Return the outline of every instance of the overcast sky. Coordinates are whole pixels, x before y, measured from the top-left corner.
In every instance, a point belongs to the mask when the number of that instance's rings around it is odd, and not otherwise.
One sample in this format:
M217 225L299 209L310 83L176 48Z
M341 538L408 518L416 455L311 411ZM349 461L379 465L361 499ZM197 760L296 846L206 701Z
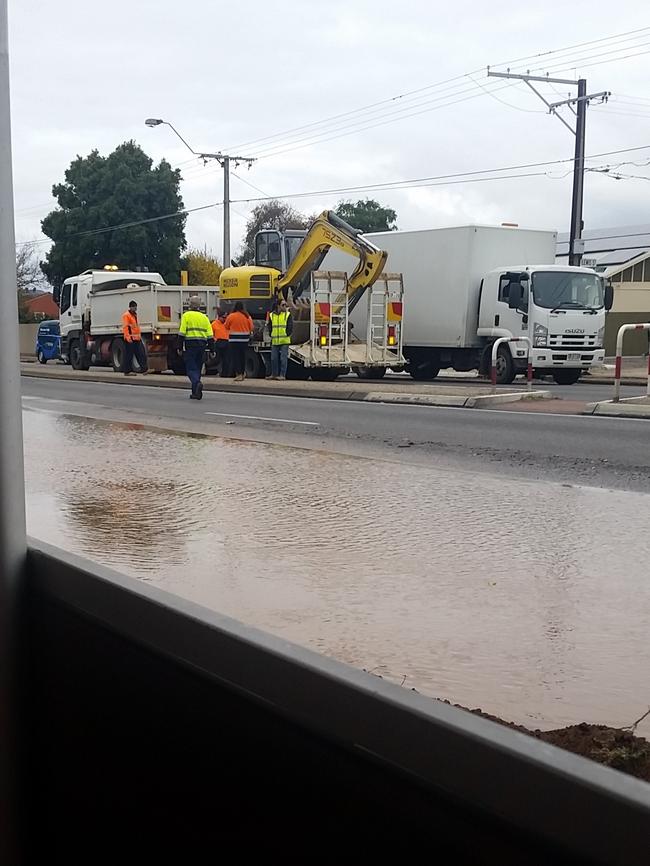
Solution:
M613 91L608 105L588 108L587 155L647 145L647 149L591 160L591 167L619 166L620 174L650 176L650 43L650 13L646 2L583 0L544 3L413 0L331 0L323 4L294 0L219 2L212 0L115 0L100 3L95 0L10 0L14 180L17 241L41 238L39 221L54 206L51 190L73 158L96 148L105 155L126 139L135 139L156 162L164 157L183 170L182 195L187 208L217 202L222 198L222 173L214 163L201 168L168 127L145 128L146 116L170 120L195 149L260 156L250 171L240 166L231 182L232 200L435 177L569 158L573 155L574 137L523 84L486 78L485 66L547 71L564 78L587 77L589 92ZM520 170L542 176L289 199L292 205L309 214L335 205L340 199L373 197L396 210L401 229L425 228L473 221L567 230L572 186L567 163ZM585 179L585 225L590 228L650 222L650 181L590 172ZM222 257L222 208L189 214L186 231L190 244L211 249ZM236 253L252 203L233 202L231 252ZM541 85L549 102L564 99L574 87ZM518 59L550 51L563 52L527 60Z

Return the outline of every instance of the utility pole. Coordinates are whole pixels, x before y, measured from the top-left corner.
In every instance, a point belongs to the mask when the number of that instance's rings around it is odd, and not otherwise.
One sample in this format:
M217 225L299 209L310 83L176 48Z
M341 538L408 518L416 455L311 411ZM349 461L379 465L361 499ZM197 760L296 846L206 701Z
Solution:
M245 163L249 168L256 158L228 155L220 153L195 152L171 123L157 118L148 118L145 122L145 126L152 127L160 125L168 125L191 153L200 158L206 163L210 160L216 160L222 168L224 173L223 216L223 268L230 267L230 163L234 162L236 168L241 163Z
M25 617L19 601L23 593L26 546L20 381L17 315L16 264L12 170L7 2L0 0L0 290L3 314L0 320L0 342L3 348L3 361L0 371L0 547L0 737L4 752L0 765L0 798L5 818L3 832L0 836L0 862L11 863L22 861L24 852L18 850L18 834L14 829L18 815L17 785L16 781L19 771L25 772L25 766L19 761L17 743L18 728L17 709L18 692L16 651L18 640L18 620Z
M583 226L583 199L585 164L586 108L591 100L599 99L604 103L611 94L607 91L587 95L587 79L571 80L526 74L494 72L488 67L488 76L523 80L548 108L550 113L555 115L569 130L575 138L572 202L569 241L569 266L580 266L584 245L581 239ZM533 81L554 84L577 86L577 96L559 102L549 103L531 82ZM576 118L575 130L557 111L560 106L568 106ZM572 107L575 103L576 109Z

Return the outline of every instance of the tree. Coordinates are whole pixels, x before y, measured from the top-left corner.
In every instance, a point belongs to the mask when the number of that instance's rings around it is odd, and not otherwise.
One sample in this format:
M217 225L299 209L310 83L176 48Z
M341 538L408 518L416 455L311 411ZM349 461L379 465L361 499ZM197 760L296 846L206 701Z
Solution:
M254 238L257 232L267 228L283 231L287 229L305 229L313 219L304 215L277 199L262 203L253 209L246 225L246 232L241 252L237 261L238 265L252 264L255 260Z
M132 270L139 269L160 272L169 282L176 282L180 266L180 253L186 246L184 231L186 215L179 213L184 207L179 191L180 173L163 160L154 169L152 161L136 143L129 141L120 145L106 158L95 149L86 157L77 156L65 173L65 181L54 186L52 192L59 206L42 220L42 230L54 243L40 267L54 287L60 288L64 279L89 268L101 268L107 264L117 264L120 268Z
M351 225L365 233L397 230L397 226L395 223L397 216L394 210L382 207L377 201L370 199L360 200L355 203L348 201L341 201L337 206L335 213Z
M19 246L16 253L16 283L18 299L18 315L20 323L30 323L36 321L36 317L31 312L27 303L28 299L28 292L47 289L46 281L40 268L35 243L26 243Z
M190 248L181 262L182 269L188 271L188 277L189 285L202 286L215 286L219 284L219 277L222 271L222 267L217 258L209 254L206 250L202 251L195 248Z

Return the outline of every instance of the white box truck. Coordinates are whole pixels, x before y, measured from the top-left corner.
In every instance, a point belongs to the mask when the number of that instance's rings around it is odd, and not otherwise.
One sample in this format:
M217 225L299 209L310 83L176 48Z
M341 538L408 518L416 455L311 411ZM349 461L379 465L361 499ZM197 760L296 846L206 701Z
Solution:
M91 365L112 366L115 371L123 371L124 345L122 337L122 316L132 299L138 304L138 318L147 354L150 369L160 371L170 369L179 374L184 373L184 365L176 350L176 342L181 316L193 294L201 299L207 315L213 320L217 306L218 286L167 286L159 273L121 271L110 269L87 271L65 280L56 300L60 308L61 353L76 370L88 370Z
M459 227L412 231L372 233L367 237L387 252L389 269L402 272L408 296L403 325L403 351L411 376L417 380L432 380L442 368L488 373L493 342L500 337L526 337L530 340L533 369L540 375L550 373L558 384L576 383L582 371L604 363L603 342L606 310L612 306L611 288L592 269L555 266L556 232L473 225ZM497 360L497 381L505 385L526 369L528 352L525 342L501 343ZM344 270L345 257L330 251L321 267ZM359 308L350 317L356 332L365 333L364 311ZM374 375L371 370L358 369L358 375Z

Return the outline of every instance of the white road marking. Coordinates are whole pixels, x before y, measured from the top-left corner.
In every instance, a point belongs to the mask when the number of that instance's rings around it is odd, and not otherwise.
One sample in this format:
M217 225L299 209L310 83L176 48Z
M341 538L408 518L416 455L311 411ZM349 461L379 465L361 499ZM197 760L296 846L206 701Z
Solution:
M231 413L219 412L206 412L205 415L220 416L252 420L256 420L292 424L298 424L310 426L320 426L318 422L313 422L298 420L274 418L259 416L244 415Z

